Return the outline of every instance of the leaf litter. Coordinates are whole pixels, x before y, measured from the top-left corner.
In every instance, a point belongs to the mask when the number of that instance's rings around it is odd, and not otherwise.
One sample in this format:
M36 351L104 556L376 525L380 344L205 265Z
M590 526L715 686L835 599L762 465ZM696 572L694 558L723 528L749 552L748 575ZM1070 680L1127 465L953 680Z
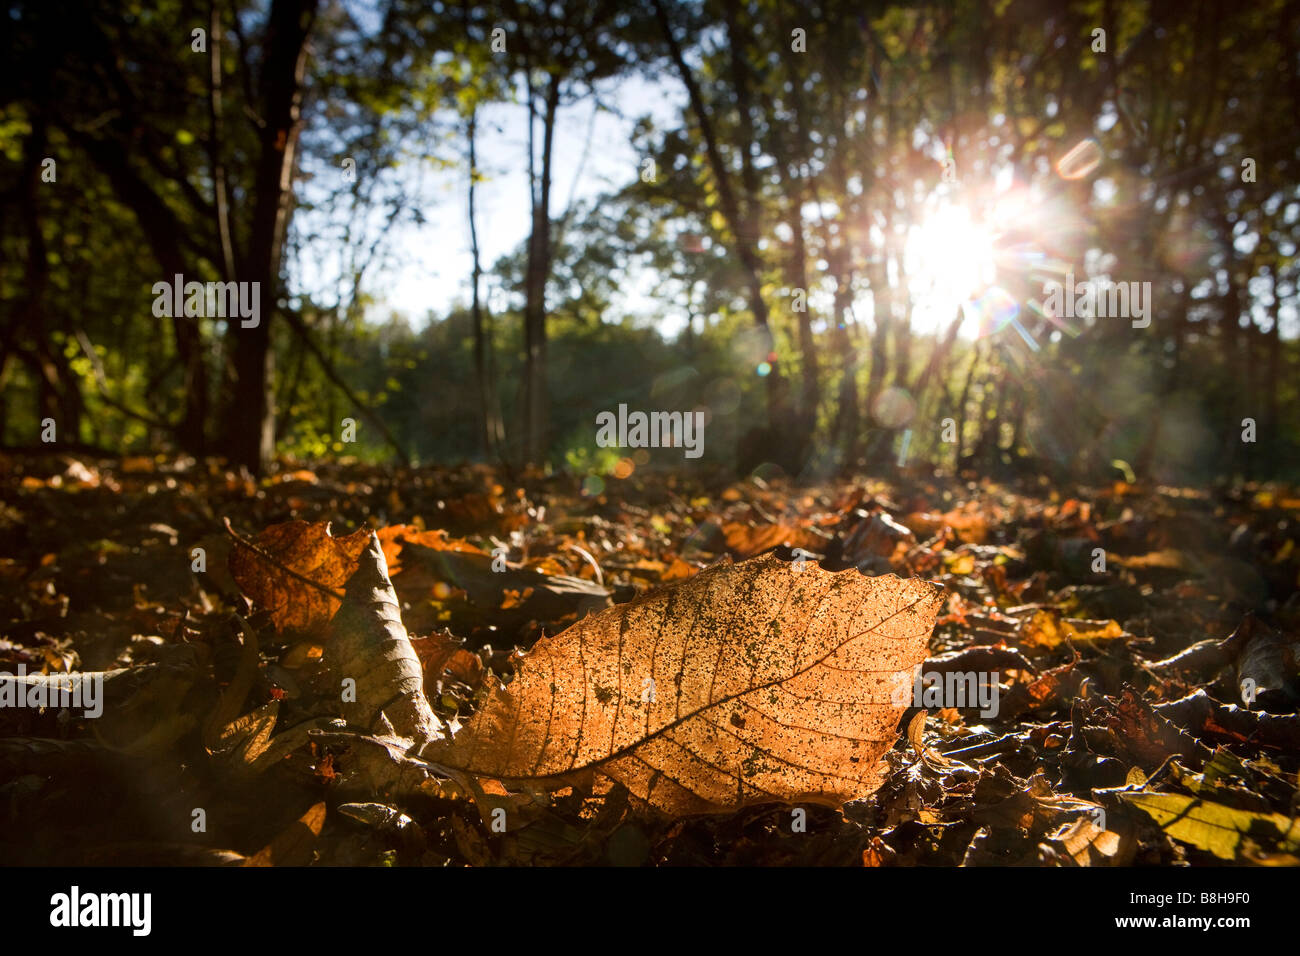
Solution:
M1071 493L913 478L802 488L756 479L696 486L674 476L636 475L593 497L568 477L524 474L513 487L489 468L399 470L324 464L258 482L195 461L77 462L52 483L24 458L4 458L0 479L9 544L0 563L0 671L26 670L20 691L34 700L64 672L103 674L105 711L98 720L58 706L0 707L0 782L8 825L0 850L9 862L168 862L210 865L812 864L845 865L1297 864L1300 860L1300 717L1296 717L1300 567L1293 494L1272 487L1192 491L1124 484Z

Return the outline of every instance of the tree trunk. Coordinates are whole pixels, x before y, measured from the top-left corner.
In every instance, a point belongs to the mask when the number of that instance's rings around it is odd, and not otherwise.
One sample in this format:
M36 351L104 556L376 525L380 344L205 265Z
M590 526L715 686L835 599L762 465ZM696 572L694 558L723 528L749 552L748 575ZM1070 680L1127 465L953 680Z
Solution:
M524 463L540 463L546 456L549 444L546 311L545 294L551 266L550 207L551 173L556 117L559 102L560 82L556 76L549 76L542 117L543 133L541 168L534 187L532 202L532 221L525 278L524 337L525 341L524 390ZM530 97L530 125L531 129L533 104Z
M873 326L870 337L870 348L871 360L867 383L864 420L867 424L867 437L865 453L869 464L878 463L882 457L882 449L887 453L888 445L885 437L890 433L876 421L877 404L884 387L887 371L887 349L889 332L893 323L892 310L892 294L889 288L887 265L878 264L871 269L870 282L873 295Z
M476 111L472 109L467 124L469 172L468 195L468 214L472 259L472 299L471 304L476 382L479 395L480 425L480 444L485 459L498 456L503 436L500 410L497 400L496 384L489 367L488 356L492 347L490 331L487 327L480 295L482 270L476 218L477 167L476 140Z
M744 270L750 307L764 347L769 371L767 376L768 426L766 442L783 447L792 429L788 392L771 327L768 307L762 296L762 267L753 238L755 231L738 202L699 84L685 59L662 0L652 0L655 13L675 68L687 91L692 112L699 127L710 169L714 177L721 212L736 241L736 254Z
M955 410L956 442L954 453L954 474L960 477L965 456L964 435L967 418L967 406L975 372L980 356L980 348L978 342L972 350L972 357Z
M1266 415L1264 429L1269 450L1267 461L1271 471L1282 466L1281 401L1280 397L1282 346L1279 327L1281 306L1277 275L1275 271L1272 277L1273 291L1273 303L1271 313L1271 326L1266 334L1265 343L1266 354L1264 387Z
M843 466L850 470L856 467L861 453L861 435L857 378L859 364L857 346L849 334L850 302L851 292L841 273L837 272L837 286L835 294L835 320L834 343L842 358L841 376L832 434L843 451Z
M209 22L209 137L208 148L213 184L213 212L221 252L220 263L223 281L237 280L234 249L230 226L226 170L222 156L223 134L223 74L221 62L222 27L219 7L216 0L211 0Z
M806 298L810 291L807 270L807 255L802 206L802 183L791 184L799 195L793 203L789 223L793 237L791 261L791 274L797 288L803 290L805 297L804 310L798 313L798 332L803 369L800 418L808 426L805 434L810 434L816 422L817 411L821 397L819 364L812 327L812 315Z
M245 329L237 319L229 322L228 336L234 342L230 351L232 375L223 448L230 461L260 475L274 454L275 424L271 387L273 368L271 329L278 289L284 236L289 218L295 152L300 126L300 105L308 39L319 0L273 0L268 19L261 75L262 109L261 150L255 174L254 207L246 256L240 274L241 281L260 283L260 320L256 326Z

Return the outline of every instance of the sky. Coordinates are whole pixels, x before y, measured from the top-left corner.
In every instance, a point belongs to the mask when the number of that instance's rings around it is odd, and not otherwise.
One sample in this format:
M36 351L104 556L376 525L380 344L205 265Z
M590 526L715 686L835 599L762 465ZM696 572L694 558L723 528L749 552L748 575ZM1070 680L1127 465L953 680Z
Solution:
M457 300L469 303L472 262L467 212L465 163L442 169L413 161L397 171L398 181L419 197L425 224L403 221L384 237L392 253L368 281L368 291L383 303L378 313L401 312L416 328L425 324L429 310L442 317ZM598 87L600 102L609 109L596 110L591 96L559 111L553 155L552 217L558 220L570 203L618 189L640 174L642 160L630 142L635 120L649 114L658 126L668 125L685 101L685 92L669 80L652 82L634 75ZM484 271L526 239L531 225L527 170L527 116L524 104L491 104L480 112L477 151L482 176L476 203L481 260ZM319 288L323 277L334 274L336 265L310 253L302 258L304 288ZM625 291L622 305L639 315L654 312L654 303L634 289ZM448 142L438 150L446 155L464 153L464 142Z

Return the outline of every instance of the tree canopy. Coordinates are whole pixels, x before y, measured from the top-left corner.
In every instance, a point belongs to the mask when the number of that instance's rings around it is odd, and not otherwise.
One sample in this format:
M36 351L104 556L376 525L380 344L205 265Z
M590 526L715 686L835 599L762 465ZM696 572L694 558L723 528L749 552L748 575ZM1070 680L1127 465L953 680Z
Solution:
M0 119L3 223L0 442L28 447L52 419L66 440L114 450L173 449L263 470L277 453L599 466L592 418L619 403L708 410L714 462L745 471L766 463L792 475L884 467L910 457L951 469L1101 474L1115 461L1153 478L1294 475L1298 458L1296 268L1300 99L1300 13L1288 2L817 2L795 6L774 0L630 3L162 2L9 6ZM613 91L648 82L674 105L666 116L627 117L639 164L600 195L560 206L555 179L558 121L579 109L608 110ZM403 251L393 237L427 223L435 241L468 235L475 262L455 300L428 303L426 316L394 316L381 277ZM527 174L527 236L498 262L482 261L474 190L512 167ZM156 315L152 288L183 282L246 284L256 300L258 321L188 306ZM515 114L527 140L517 156L480 155L484 117ZM450 223L415 185L422 171L453 177L469 201ZM650 320L627 313L619 291L640 284L652 290Z

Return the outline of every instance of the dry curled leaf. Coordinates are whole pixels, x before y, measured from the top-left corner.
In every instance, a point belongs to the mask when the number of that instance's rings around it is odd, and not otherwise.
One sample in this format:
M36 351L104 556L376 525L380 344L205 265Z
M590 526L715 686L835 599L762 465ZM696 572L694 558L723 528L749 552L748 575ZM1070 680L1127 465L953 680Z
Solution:
M590 615L559 635L538 641L508 687L498 687L455 737L426 747L423 755L443 767L526 786L560 786L575 772L595 770L615 779L652 807L673 814L727 812L750 804L807 802L835 806L873 791L880 781L879 757L892 745L904 706L890 701L898 674L911 675L923 660L941 599L940 588L920 580L865 576L853 569L833 573L812 565L799 572L770 554L738 564L726 563L626 604Z
M388 730L419 740L426 740L440 733L423 691L423 670L402 621L395 592L388 576L383 550L377 535L369 533L368 546L361 552L357 569L347 580L345 599L331 622L324 658L338 678L355 682L343 699L344 716L353 724L373 731Z

